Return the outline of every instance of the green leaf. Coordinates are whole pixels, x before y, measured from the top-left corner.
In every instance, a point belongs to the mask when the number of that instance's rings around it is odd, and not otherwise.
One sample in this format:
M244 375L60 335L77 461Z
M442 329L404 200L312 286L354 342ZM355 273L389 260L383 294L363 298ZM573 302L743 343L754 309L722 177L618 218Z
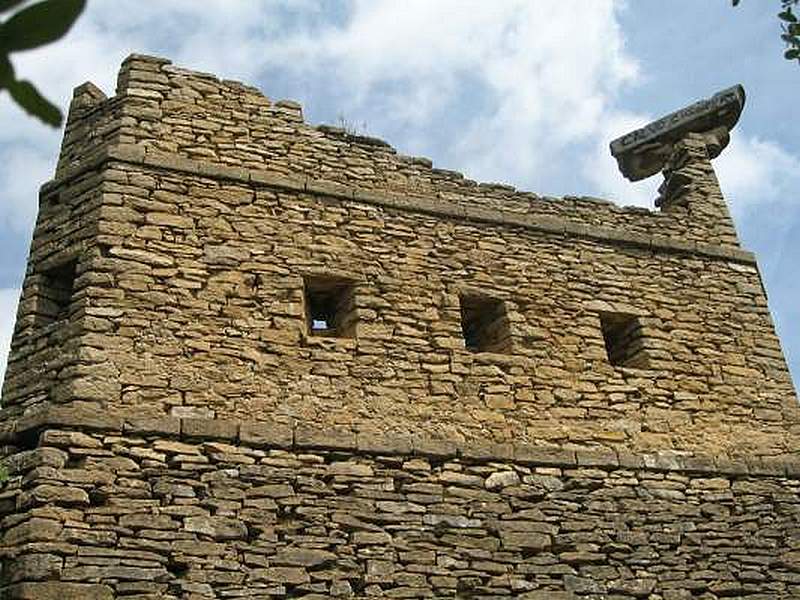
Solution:
M15 51L31 49L57 40L67 33L85 7L86 0L45 0L21 10L15 14L0 26L0 50Z
M28 113L38 118L45 123L54 127L60 127L62 120L62 115L59 109L40 94L33 84L27 81L13 81L7 88L15 102Z
M740 2L740 0L732 0L732 4L735 8Z
M782 12L778 14L779 19L792 23L794 23L798 21L797 17L792 12L791 8L787 8L787 10Z
M6 11L23 2L25 0L0 0L0 12Z
M14 69L7 55L3 54L0 54L0 89L7 88L15 79Z
M784 54L784 58L788 60L792 60L795 59L800 58L800 49L796 48L794 48L787 50Z

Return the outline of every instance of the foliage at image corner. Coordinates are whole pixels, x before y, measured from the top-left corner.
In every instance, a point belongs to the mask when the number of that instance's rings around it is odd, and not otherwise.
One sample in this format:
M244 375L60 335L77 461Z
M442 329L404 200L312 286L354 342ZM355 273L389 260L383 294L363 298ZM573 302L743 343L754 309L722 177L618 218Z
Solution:
M786 45L784 56L787 60L797 60L800 65L800 21L792 8L800 4L800 0L780 0L781 6L781 11L777 15L781 23L782 32L781 38ZM742 0L732 0L732 5L735 7L739 5Z
M10 58L11 53L33 49L56 41L67 33L85 8L86 0L44 0L22 8L0 23L0 91L4 90L8 91L12 99L24 110L50 126L59 127L63 119L60 109L44 97L29 80L18 79ZM23 3L26 0L0 0L0 15Z

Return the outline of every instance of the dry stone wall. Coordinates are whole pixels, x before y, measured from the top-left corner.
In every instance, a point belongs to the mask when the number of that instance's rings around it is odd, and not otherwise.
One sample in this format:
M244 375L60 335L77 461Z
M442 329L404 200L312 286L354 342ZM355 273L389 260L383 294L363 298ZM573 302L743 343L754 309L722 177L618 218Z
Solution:
M740 247L700 134L678 141L669 167L682 192L657 213L584 198L549 199L435 169L424 159L402 156L381 141L305 124L298 104L270 101L251 87L174 67L162 59L133 55L124 63L114 98L87 83L75 90L55 180L43 188L0 410L0 457L10 476L0 494L3 568L0 590L12 599L383 597L688 599L791 598L800 596L798 406L753 255Z
M11 423L11 416L47 403L66 401L69 397L69 382L75 374L79 360L78 346L82 329L78 319L79 307L84 301L81 289L87 279L84 274L86 252L96 244L98 214L102 200L101 189L102 177L95 170L89 170L73 178L68 185L51 184L43 186L40 194L39 211L17 315L7 376L3 388L2 401L6 425ZM51 274L64 265L74 265L74 283L71 300L59 314L47 292Z
M797 418L771 325L754 265L608 244L551 233L460 220L335 197L110 162L106 167L96 243L85 255L93 283L85 289L84 345L88 357L73 388L74 399L102 403L107 410L156 416L293 421L401 434L425 431L439 439L535 440L551 444L624 444L634 448L716 449L722 452L779 454L792 452L786 424ZM353 282L357 324L353 338L322 338L308 331L302 278L315 275L342 277ZM474 353L464 348L458 296L471 291L503 300L510 323L511 346L507 353ZM649 362L646 368L619 368L608 363L599 315L605 311L636 315L641 323Z
M800 592L800 463L673 463L622 454L528 450L524 458L488 456L481 447L420 444L412 451L391 440L357 440L306 429L291 434L274 427L242 432L247 442L211 424L178 437L174 432L52 427L40 431L37 448L20 452L7 462L12 476L1 499L6 544L16 544L14 559L6 574L9 598L31 600L58 598L109 599L306 598L525 598L531 600L593 598L631 599L796 598Z
M694 165L695 199L691 206L677 207L671 212L655 212L633 207L622 208L609 201L580 197L554 199L518 191L507 185L475 182L456 172L433 168L429 159L401 155L385 141L346 133L343 129L305 124L300 105L291 101L270 101L257 88L173 66L167 60L133 54L122 66L115 96L105 101L93 86L78 88L73 104L79 136L60 157L57 178L66 174L70 168L79 167L104 140L113 145L134 145L151 156L174 161L188 159L233 170L252 169L381 192L427 199L431 203L450 201L469 208L482 207L541 217L555 217L589 227L619 227L634 235L657 235L677 238L686 243L716 243L730 247L737 246L736 234L709 164ZM98 121L86 135L87 114Z

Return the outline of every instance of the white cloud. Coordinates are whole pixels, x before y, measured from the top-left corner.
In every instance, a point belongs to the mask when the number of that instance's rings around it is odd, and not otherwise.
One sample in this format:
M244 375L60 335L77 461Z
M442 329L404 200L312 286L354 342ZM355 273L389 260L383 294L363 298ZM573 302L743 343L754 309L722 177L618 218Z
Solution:
M743 217L752 210L761 210L770 206L774 208L779 204L795 203L797 190L800 189L800 159L790 153L774 142L762 140L757 137L744 135L735 130L728 148L713 162L723 191L735 217Z
M48 155L39 147L18 144L14 147L7 145L0 145L0 164L4 165L0 171L0 187L4 192L4 199L0 217L0 223L5 229L27 236L34 223L38 207L38 187L44 182L51 178L53 170L53 154Z
M16 317L16 309L19 296L21 290L14 288L0 288L0 387L2 384L6 368L7 358L10 346L11 338Z
M52 101L66 111L74 87L85 81L91 81L113 96L119 64L131 51L167 55L175 61L199 68L213 69L226 76L256 76L263 63L258 45L263 45L263 32L258 31L262 20L271 22L269 13L258 3L232 3L216 0L200 4L186 0L174 2L168 5L127 1L100 1L90 3L86 12L65 39L40 49L11 55L17 77L30 80ZM43 125L27 115L11 101L7 93L0 92L0 190L0 230L16 234L26 233L32 226L36 211L39 186L53 176L62 132Z
M650 116L619 112L608 116L599 127L591 150L583 163L583 175L596 191L596 195L613 201L620 205L630 205L654 208L654 200L658 194L657 189L662 181L658 175L638 182L631 182L624 178L619 170L616 161L609 151L609 141L645 125L653 120Z
M594 139L611 110L618 87L636 80L637 64L625 53L613 2L607 0L590 3L560 0L531 3L521 0L494 3L447 0L436 1L379 2L355 1L350 20L341 27L328 27L316 32L303 32L270 44L269 61L286 62L314 77L333 72L348 92L348 111L367 116L367 122L381 121L384 130L398 129L406 140L417 140L421 129L438 140L445 163L480 179L509 181L531 187L539 181L552 179L553 164L565 161L561 154L568 145Z
M659 179L631 185L620 176L606 146L610 139L650 120L648 116L631 114L617 107L618 90L640 80L639 65L626 51L618 17L625 3L603 0L587 3L576 0L510 0L492 3L476 0L408 0L402 3L386 0L355 0L341 6L347 13L332 18L325 6L310 1L246 2L176 0L167 4L100 0L92 3L64 42L15 56L18 73L36 82L65 107L73 86L90 79L111 95L120 60L132 50L167 55L176 63L254 82L275 71L307 82L324 81L327 93L341 103L335 110L356 122L366 121L370 133L389 136L402 150L436 155L439 165L462 170L474 178L508 182L535 191L600 195L624 204L651 206ZM38 186L51 175L60 134L26 117L0 93L0 178L5 200L0 206L0 224L13 231L25 231L32 224ZM797 172L797 160L770 142L735 135L730 147L717 162L723 184L738 210L785 187L786 173Z
M101 0L91 3L73 31L60 43L13 56L18 74L37 83L47 95L66 108L73 87L89 79L113 95L116 73L122 58L132 51L166 55L176 63L255 83L272 73L325 86L326 99L336 98L337 111L355 122L366 122L370 133L387 136L403 150L438 156L438 165L462 170L474 178L508 182L536 191L570 192L574 169L567 167L568 157L581 159L574 144L592 143L606 132L603 123L615 118L614 97L620 86L637 80L637 63L624 52L623 37L617 21L618 3L608 0L587 3L576 0L514 0L492 3L479 0L409 0L402 3L386 0L355 0L344 5L344 19L327 6L310 1L233 3L220 0L199 3L188 0L176 0L167 4ZM38 186L51 176L61 134L25 116L5 95L0 93L0 154L0 181L6 194L0 208L0 225L18 233L31 227Z

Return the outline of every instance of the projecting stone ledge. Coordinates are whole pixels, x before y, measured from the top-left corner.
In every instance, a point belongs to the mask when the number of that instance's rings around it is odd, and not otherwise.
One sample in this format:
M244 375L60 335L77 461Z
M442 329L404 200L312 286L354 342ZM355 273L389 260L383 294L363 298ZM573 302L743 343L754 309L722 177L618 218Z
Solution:
M705 139L709 158L716 158L729 143L729 133L737 123L745 103L745 90L740 84L719 92L710 98L699 101L614 140L610 144L611 153L616 158L620 170L628 180L637 181L653 175L663 170L674 151L674 146L690 134L701 134Z

